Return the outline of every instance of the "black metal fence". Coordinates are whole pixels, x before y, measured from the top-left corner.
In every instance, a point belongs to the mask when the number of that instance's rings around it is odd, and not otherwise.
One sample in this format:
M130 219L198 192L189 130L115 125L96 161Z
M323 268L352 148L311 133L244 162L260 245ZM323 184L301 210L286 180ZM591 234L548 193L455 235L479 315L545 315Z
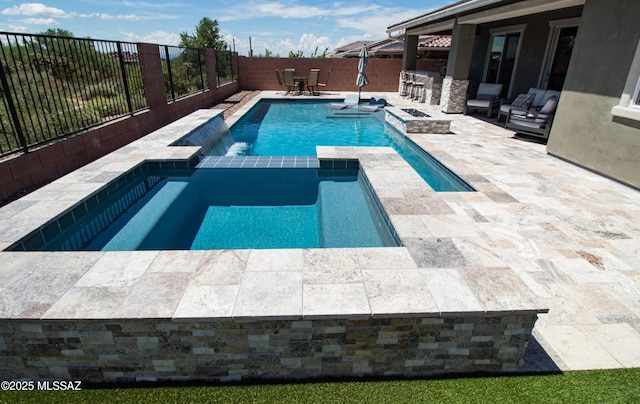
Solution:
M26 152L31 148L125 116L148 107L144 92L137 47L134 43L10 33L0 33L0 79L2 98L0 105L0 156L18 152Z
M140 111L149 108L144 89L137 44L124 42L0 32L0 157L23 152L63 137L69 136ZM204 91L208 88L204 53L203 49L160 46L160 51L168 100L172 101L191 94ZM218 85L236 80L232 52L215 52Z
M215 54L216 63L217 83L218 86L235 81L236 79L236 71L235 67L233 63L233 53L230 51L216 51Z
M208 88L205 62L203 49L178 47L172 46L163 46L161 49L161 58L166 90L167 94L167 100L172 101L196 93L201 92Z

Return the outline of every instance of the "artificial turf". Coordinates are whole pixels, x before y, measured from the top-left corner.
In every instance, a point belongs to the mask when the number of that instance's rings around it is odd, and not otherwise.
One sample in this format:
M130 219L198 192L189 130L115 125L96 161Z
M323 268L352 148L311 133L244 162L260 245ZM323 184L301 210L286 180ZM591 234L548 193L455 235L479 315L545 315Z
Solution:
M577 371L555 374L514 376L400 380L288 383L260 384L232 384L136 387L102 386L98 388L84 388L80 391L4 391L0 393L0 403L164 403L390 403L551 403L640 403L640 369Z

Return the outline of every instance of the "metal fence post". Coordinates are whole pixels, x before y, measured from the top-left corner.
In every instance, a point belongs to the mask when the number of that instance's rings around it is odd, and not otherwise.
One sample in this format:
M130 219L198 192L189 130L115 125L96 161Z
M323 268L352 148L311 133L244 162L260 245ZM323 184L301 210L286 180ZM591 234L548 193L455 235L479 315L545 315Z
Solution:
M3 65L0 62L0 79L9 111L12 119L16 134L21 146L24 153L28 153L28 146L21 127L18 114L9 89Z
M121 44L120 42L116 42L117 49L120 66L121 73L124 87L126 100L130 114L133 115L133 109L130 92L125 67Z

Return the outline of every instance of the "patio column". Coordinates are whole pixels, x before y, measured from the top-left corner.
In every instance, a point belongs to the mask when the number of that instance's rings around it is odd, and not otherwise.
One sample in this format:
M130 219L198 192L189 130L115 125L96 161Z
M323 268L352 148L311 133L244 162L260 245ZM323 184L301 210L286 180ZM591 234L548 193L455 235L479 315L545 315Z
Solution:
M459 24L456 22L453 29L452 38L452 42L449 54L447 68L447 74L443 81L441 97L440 103L442 111L446 113L463 113L466 100L466 94L469 82L468 80L473 50L476 28L476 24Z
M416 70L416 64L418 45L418 35L406 35L404 41L403 53L402 66L402 70Z

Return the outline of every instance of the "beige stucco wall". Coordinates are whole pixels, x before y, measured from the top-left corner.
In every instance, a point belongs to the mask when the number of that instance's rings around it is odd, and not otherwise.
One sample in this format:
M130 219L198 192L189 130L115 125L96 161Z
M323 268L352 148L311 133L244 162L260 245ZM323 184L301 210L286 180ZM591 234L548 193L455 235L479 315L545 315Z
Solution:
M588 0L585 5L569 70L546 150L552 154L640 189L640 122L616 118L611 113L612 107L618 105L640 37L640 31L637 23L640 19L640 3L636 0Z

